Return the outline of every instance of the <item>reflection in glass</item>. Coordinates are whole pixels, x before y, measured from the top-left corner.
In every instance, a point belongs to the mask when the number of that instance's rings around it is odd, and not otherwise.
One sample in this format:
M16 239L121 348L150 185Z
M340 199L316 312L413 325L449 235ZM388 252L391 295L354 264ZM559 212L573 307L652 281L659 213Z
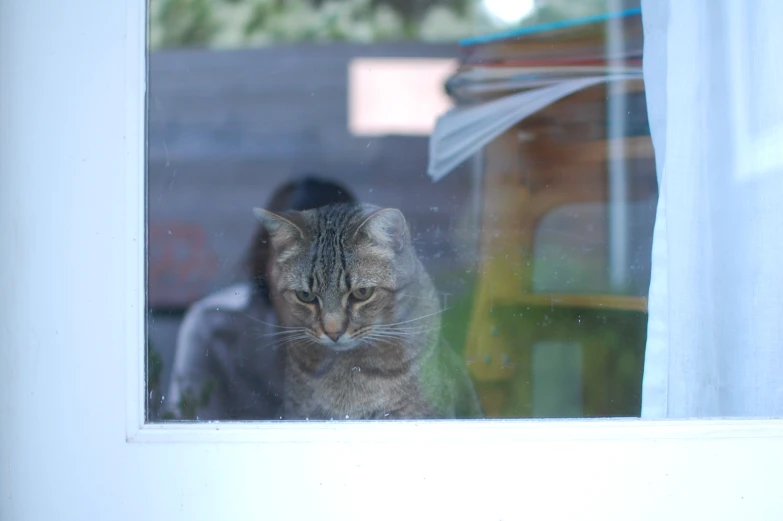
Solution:
M281 255L251 210L257 206L277 213L352 201L401 210L411 246L437 292L440 340L468 377L485 417L638 416L647 319L646 295L650 274L650 251L657 187L640 72L641 41L638 11L626 12L617 31L616 18L560 29L536 30L541 22L603 12L600 1L583 13L585 2L552 2L514 20L491 13L492 2L299 2L313 19L291 14L293 3L283 3L266 13L250 2L153 2L150 71L148 170L149 281L148 420L241 420L286 418L284 399L296 383L286 379L285 320L270 299L271 259ZM602 76L620 68L627 77L582 88L496 130L489 141L434 181L427 173L436 154L428 140L440 113L484 107L505 97L580 78ZM520 38L478 38L457 44L454 40L519 28L528 27ZM476 124L461 135L467 148L476 142ZM621 40L607 60L610 32Z

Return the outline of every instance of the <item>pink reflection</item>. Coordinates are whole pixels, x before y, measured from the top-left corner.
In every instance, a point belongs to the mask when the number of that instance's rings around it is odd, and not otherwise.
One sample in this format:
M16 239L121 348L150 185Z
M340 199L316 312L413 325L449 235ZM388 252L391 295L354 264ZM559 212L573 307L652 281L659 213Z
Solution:
M434 127L436 118L452 107L452 102L443 89L444 83L457 67L457 61L450 59L369 58L358 58L351 61L348 68L348 128L353 135L372 136L391 134L406 135L429 135Z

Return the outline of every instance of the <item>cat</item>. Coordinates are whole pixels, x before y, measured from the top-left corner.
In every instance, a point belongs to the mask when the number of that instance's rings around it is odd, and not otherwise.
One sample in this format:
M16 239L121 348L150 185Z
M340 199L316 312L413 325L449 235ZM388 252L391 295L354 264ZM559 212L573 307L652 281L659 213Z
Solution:
M286 351L283 408L284 419L381 419L476 418L482 416L481 407L464 365L458 356L440 338L441 307L435 287L415 252L405 218L399 210L368 205L340 204L299 212L274 213L258 208L253 211L269 232L271 247L269 282L271 296L281 324L277 335Z

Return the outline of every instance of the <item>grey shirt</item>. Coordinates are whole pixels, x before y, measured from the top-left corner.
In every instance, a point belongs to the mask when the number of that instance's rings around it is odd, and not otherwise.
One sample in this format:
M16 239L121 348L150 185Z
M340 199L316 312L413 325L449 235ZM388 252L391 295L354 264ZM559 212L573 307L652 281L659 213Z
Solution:
M241 420L278 419L281 413L284 358L282 350L274 347L276 337L270 335L276 331L274 312L261 296L255 293L250 282L231 286L197 301L188 309L179 331L171 380L164 407L164 418L188 420Z

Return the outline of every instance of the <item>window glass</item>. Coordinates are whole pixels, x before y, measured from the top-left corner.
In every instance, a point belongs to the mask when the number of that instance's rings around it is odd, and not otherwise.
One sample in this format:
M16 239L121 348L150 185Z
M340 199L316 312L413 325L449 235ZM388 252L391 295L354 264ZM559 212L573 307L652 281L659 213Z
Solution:
M658 191L641 71L642 31L638 2L575 1L243 0L151 0L148 145L148 421L584 417L640 415L653 228Z

